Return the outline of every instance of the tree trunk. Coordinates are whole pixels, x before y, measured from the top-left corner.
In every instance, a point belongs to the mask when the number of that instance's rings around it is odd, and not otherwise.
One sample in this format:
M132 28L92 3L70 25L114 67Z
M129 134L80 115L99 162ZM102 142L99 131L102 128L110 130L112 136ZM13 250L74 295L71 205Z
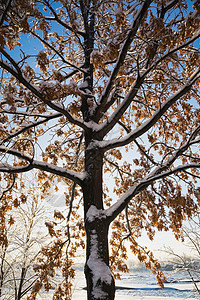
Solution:
M85 226L87 242L86 243L86 255L85 274L87 285L88 300L95 300L99 299L104 300L104 299L111 300L115 298L115 288L114 279L109 266L108 232L109 224L103 213L103 191L102 184L103 154L97 149L87 150L88 143L86 138L85 168L87 175L83 188L84 205L85 215Z
M19 286L18 291L17 297L16 300L20 300L22 296L22 289L24 281L25 275L26 275L26 271L25 267L22 267L21 273Z
M100 216L96 218L87 218L85 226L86 227L87 239L86 258L85 271L85 275L87 284L87 288L88 300L95 300L99 299L104 300L113 300L115 296L115 285L113 276L109 267L109 262L108 239L108 226L104 219L103 221ZM92 207L91 206L91 210L96 208Z
M0 297L1 299L3 285L4 283L4 264L6 252L7 247L2 246L2 252L1 256L2 255L1 259L0 274Z

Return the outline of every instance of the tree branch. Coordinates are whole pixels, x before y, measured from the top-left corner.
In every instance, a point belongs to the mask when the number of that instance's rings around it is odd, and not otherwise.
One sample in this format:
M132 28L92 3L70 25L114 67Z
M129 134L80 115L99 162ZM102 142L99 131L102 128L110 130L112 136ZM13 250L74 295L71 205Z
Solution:
M11 4L12 0L9 0L6 5L6 7L0 19L0 28L2 26L7 13Z
M46 99L45 98L41 92L40 93L39 89L32 84L25 78L20 69L20 72L16 72L11 66L4 61L1 60L0 62L0 66L6 70L11 74L22 84L29 90L38 98L48 106L54 110L63 114L71 123L76 125L80 127L85 130L87 130L86 122L85 124L82 120L74 118L64 107L64 105L58 105ZM7 57L9 57L9 61L11 62L12 65L12 59L7 53ZM1 49L0 47L0 51L1 53Z
M200 168L200 163L190 163L192 164L185 165L181 165L171 170L162 173L151 177L149 176L146 178L140 181L139 183L132 187L128 189L128 191L124 193L124 195L114 204L110 207L104 211L104 213L108 219L109 222L111 222L116 218L119 213L121 213L126 206L133 197L134 197L143 190L148 187L151 183L155 181L166 177L173 174L192 168Z
M175 47L156 60L149 68L141 73L139 71L137 78L131 87L130 90L126 96L123 101L109 118L101 126L101 135L105 136L116 124L129 106L137 94L138 91L147 76L156 66L174 53L184 48L192 43L197 40L200 36L200 30L198 30L194 36L186 41L186 42L182 44L177 47ZM110 103L106 103L105 105L105 109L108 110L111 104L113 104L113 102L111 99ZM191 81L191 76L190 78L188 81Z
M199 78L200 68L198 68L193 74L188 81L182 88L160 106L160 107L147 121L121 139L115 139L105 142L106 141L100 142L96 142L96 146L105 151L118 147L120 147L128 144L133 141L137 138L139 137L149 130L160 118L173 104L189 91L194 83Z
M18 64L5 50L0 46L0 51L3 55L4 56L8 59L11 64L16 70L19 75L22 75L22 72Z
M96 110L95 114L98 120L101 116L102 112L106 111L105 110L104 107L111 91L115 80L118 74L119 70L123 63L127 54L128 50L139 27L152 1L150 0L146 0L141 7L135 17L132 23L130 30L126 39L119 54L119 56L114 68L112 72L106 87L99 101L99 105Z
M9 136L1 141L0 144L2 144L19 135L22 133L27 131L28 130L44 123L51 120L62 116L62 114L58 113L56 114L42 117L46 119L40 121L34 122L31 123L26 126L23 126L21 129L14 133L9 135Z
M194 130L194 131L191 135L187 142L183 145L177 150L172 154L170 156L165 163L158 167L153 171L152 170L151 176L154 176L161 173L162 172L168 169L177 159L178 158L182 155L183 155L186 150L191 146L197 143L200 143L200 138L193 140L191 140L191 138L193 134L196 130Z
M65 169L66 168L56 166L46 162L43 162L35 160L30 156L23 153L17 150L11 149L7 147L1 146L0 147L0 152L10 154L21 159L25 160L28 164L27 166L17 167L15 167L9 164L5 163L1 163L0 166L0 172L11 173L9 174L23 173L29 171L33 169L37 169L39 170L48 172L62 177L67 178L82 186L83 181L86 175L86 174L82 173L82 174L78 172Z
M54 18L50 17L45 17L46 20L50 20L50 21L54 20L58 22L61 25L72 32L76 34L78 34L82 36L83 37L85 36L84 32L80 31L74 31L71 26L70 26L61 20L59 18L56 12L49 3L48 1L44 0L43 0L44 2L50 10L54 16Z
M52 46L43 39L38 35L32 31L29 32L33 35L33 36L37 38L44 44L54 52L61 58L62 62L68 65L73 68L82 73L84 73L86 72L82 69L76 66L68 61L61 55L59 51L58 51Z
M1 201L3 197L8 191L12 189L15 183L15 174L11 175L13 176L13 178L12 182L7 188L2 191L2 195L0 197L0 201Z
M195 139L196 136L200 129L200 125L194 129L189 138L188 141L172 154L164 164L154 169L147 177L137 184L129 189L121 198L120 200L108 209L107 210L106 214L110 219L111 217L111 221L124 209L131 199L144 189L148 187L153 181L164 178L168 176L185 170L191 168L200 168L200 163L193 163L186 165L182 165L174 168L170 170L169 169L172 165L190 146L200 142L200 138Z

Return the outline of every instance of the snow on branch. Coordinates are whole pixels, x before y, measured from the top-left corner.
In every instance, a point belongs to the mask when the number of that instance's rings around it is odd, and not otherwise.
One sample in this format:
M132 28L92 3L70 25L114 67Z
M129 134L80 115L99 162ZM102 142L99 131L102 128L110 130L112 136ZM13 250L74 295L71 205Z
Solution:
M31 165L29 165L21 167L14 167L11 165L6 163L2 163L1 165L0 163L0 172L2 172L12 174L23 173L29 171L33 169Z
M74 171L61 167L45 162L34 160L32 156L23 153L17 150L11 149L7 147L1 146L0 147L0 152L10 154L14 156L24 160L27 161L28 165L27 166L19 167L15 167L9 164L5 163L1 163L0 166L0 172L10 173L14 174L16 173L20 173L29 171L33 169L37 169L39 170L48 172L62 177L67 178L75 182L80 185L82 185L82 183L86 175L85 173L81 173Z
M146 178L140 181L139 183L128 189L128 191L124 193L120 199L114 204L105 211L105 213L109 221L110 222L111 222L115 219L117 215L123 211L123 210L127 205L131 199L139 193L146 188L152 183L157 180L161 179L176 173L179 172L187 170L187 169L200 168L200 163L192 163L185 165L181 165L170 170L163 172L160 174L153 176L151 174Z
M200 28L194 35L194 36L189 39L185 42L178 46L168 51L160 57L154 62L149 67L149 68L142 72L138 72L138 75L130 90L123 101L109 118L102 124L101 129L102 135L105 136L116 124L120 119L123 114L129 106L137 94L138 91L149 73L164 60L169 57L173 54L189 45L196 41L200 36ZM101 111L103 112L109 108L113 103L112 100L111 100L104 105L104 109ZM192 79L190 78L189 82Z
M200 163L193 163L185 165L181 165L170 169L175 161L190 147L195 144L200 143L200 137L198 136L200 131L200 125L198 125L191 133L187 141L178 149L172 153L166 161L161 165L155 168L148 176L132 187L121 197L119 201L109 208L105 212L107 216L111 221L123 210L130 200L140 192L147 187L154 181L161 179L178 172L184 171L187 169L200 168Z
M148 131L174 103L178 100L190 90L192 86L199 77L200 72L200 68L198 68L193 74L185 85L181 88L177 92L161 105L159 109L145 122L137 128L125 136L125 137L118 139L117 138L112 140L106 141L101 142L101 141L97 142L96 140L96 146L105 151L118 147L124 146L128 144Z
M33 157L30 155L25 154L19 151L8 147L2 146L0 146L0 153L10 154L14 156L24 160L30 163L33 161Z
M15 132L11 134L9 134L9 136L1 141L1 143L4 143L17 136L18 136L24 132L32 128L36 128L35 127L44 123L53 119L58 118L62 116L63 115L59 113L55 113L57 114L53 114L48 116L40 116L44 119L36 122L32 122L28 124L27 125L22 127L18 130ZM30 116L27 114L25 114L25 116Z
M48 172L59 176L67 178L75 182L81 186L85 177L86 177L86 173L80 173L75 171L64 169L66 168L56 166L48 163L34 160L32 164L33 166L33 168Z
M33 85L28 79L24 77L20 69L16 71L6 62L2 60L0 60L0 66L11 74L22 84L38 98L48 106L54 110L60 113L66 117L71 123L76 125L80 127L85 130L87 130L87 126L86 125L82 120L74 118L64 106L65 105L62 105L56 104L46 99L45 98L38 88ZM12 58L8 55L10 57L10 61L12 65ZM1 49L0 47L0 51L1 53Z
M85 33L79 30L75 30L65 22L61 20L56 12L53 8L48 1L44 0L44 2L50 10L54 17L45 17L46 20L52 20L56 21L65 28L72 32L76 34L78 34L84 37L85 35Z
M142 21L142 20L152 1L151 0L147 0L145 1L144 1L134 18L133 22L127 37L122 47L117 61L113 70L111 74L108 82L102 95L100 100L99 101L99 106L97 107L96 114L98 114L102 112L104 110L102 110L105 105L112 88L115 80L118 74L120 68L124 61L126 57L126 55L133 39Z

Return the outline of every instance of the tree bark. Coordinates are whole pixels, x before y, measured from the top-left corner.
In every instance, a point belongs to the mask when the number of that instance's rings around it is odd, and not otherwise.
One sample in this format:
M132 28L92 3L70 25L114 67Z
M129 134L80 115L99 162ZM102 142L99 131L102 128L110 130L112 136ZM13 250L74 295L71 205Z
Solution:
M87 212L91 205L95 205L97 209L103 209L103 201L102 197L103 189L102 185L103 177L102 172L103 174L103 153L101 150L97 149L87 150L87 147L91 144L86 141L85 160L85 170L87 173L83 187L84 206L85 218Z
M109 262L108 239L108 224L106 224L106 221L100 218L94 218L94 220L89 220L87 219L85 224L87 237L86 258L85 270L85 274L87 285L87 290L88 300L113 300L115 297L115 285L113 276L109 267Z
M1 265L0 268L0 299L2 294L2 289L4 282L4 266L6 251L7 247L2 246L1 250L2 249Z
M115 288L114 279L109 266L109 258L108 235L109 224L103 213L103 189L102 185L103 177L102 179L103 169L103 152L94 148L90 150L89 143L92 139L86 136L85 167L87 174L83 187L84 206L85 214L86 246L86 253L85 274L87 285L87 290L88 300L106 299L111 300L115 298Z
M19 285L18 292L16 300L20 300L22 296L22 289L24 281L25 275L26 275L26 271L25 267L22 267L20 279L20 284Z

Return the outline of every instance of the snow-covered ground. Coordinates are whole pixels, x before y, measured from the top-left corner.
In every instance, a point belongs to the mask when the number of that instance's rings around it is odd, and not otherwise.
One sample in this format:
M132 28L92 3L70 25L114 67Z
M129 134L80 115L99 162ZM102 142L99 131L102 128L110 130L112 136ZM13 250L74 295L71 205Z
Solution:
M167 279L173 282L165 283L165 289L161 290L157 284L154 275L151 274L149 270L142 269L140 270L132 270L128 273L123 275L121 280L116 280L116 300L131 300L129 299L138 300L179 300L194 299L192 291L193 291L194 287L188 278L185 277L185 274L174 274L171 272L166 272ZM77 274L72 300L76 300L81 299L85 300L87 299L85 287L85 282L84 278L82 274L81 268Z
M170 271L164 272L169 282L165 283L165 288L163 291L156 283L155 277L147 270L143 269L135 270L137 269L129 271L131 272L123 275L121 280L116 280L116 300L181 300L189 300L200 299L200 298L194 297L194 286L184 273L174 273ZM74 284L74 288L72 298L72 300L86 300L87 296L85 287L86 287L85 281L83 273L83 267L77 268L77 275ZM47 300L52 299L52 295L43 293L36 300Z

